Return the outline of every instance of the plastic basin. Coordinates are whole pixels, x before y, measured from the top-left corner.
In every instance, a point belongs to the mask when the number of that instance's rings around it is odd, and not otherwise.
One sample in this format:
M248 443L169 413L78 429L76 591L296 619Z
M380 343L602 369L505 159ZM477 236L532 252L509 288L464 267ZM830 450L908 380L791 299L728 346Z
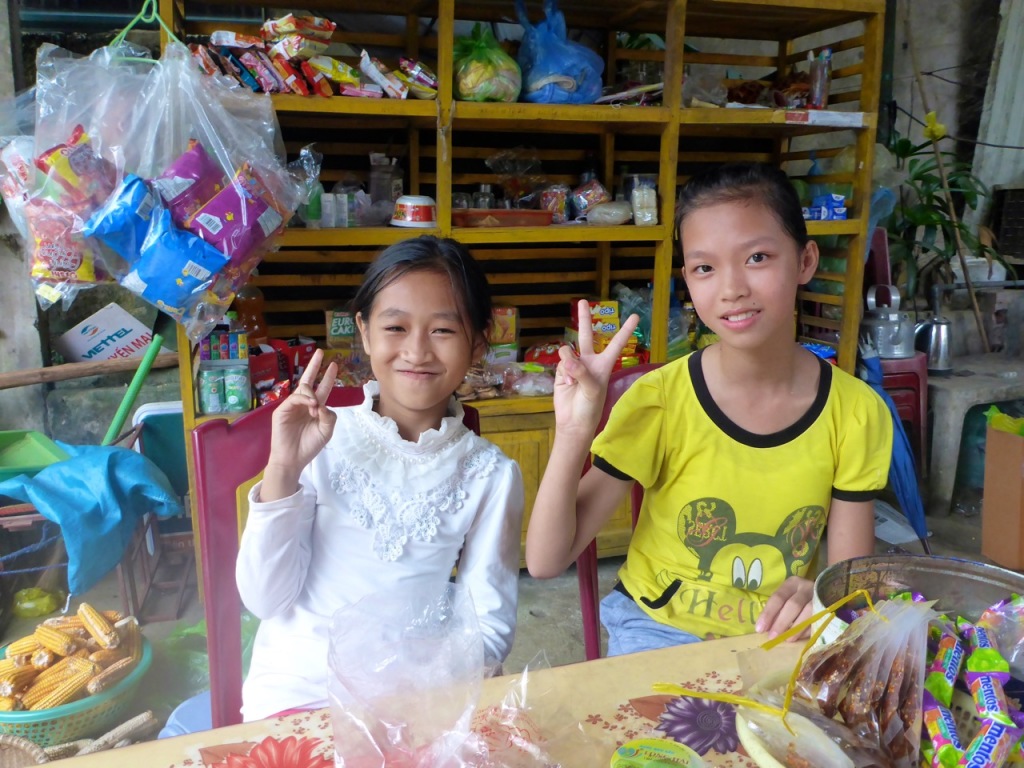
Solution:
M31 476L49 465L69 458L67 453L61 449L51 440L40 432L28 430L0 431L0 482L24 474Z

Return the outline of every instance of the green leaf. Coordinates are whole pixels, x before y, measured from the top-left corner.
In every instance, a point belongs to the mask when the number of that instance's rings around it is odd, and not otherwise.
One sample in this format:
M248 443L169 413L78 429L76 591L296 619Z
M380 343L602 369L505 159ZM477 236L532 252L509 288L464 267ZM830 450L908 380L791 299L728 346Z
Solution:
M915 150L909 139L901 138L893 145L893 153L897 158L905 160L910 157L915 151Z

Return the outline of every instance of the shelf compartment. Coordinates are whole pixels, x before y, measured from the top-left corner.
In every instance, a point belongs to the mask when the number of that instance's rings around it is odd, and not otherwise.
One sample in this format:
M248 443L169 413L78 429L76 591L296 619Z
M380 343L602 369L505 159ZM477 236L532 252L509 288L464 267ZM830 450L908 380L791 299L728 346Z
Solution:
M451 236L462 243L539 243L584 242L652 242L664 240L667 234L666 226L662 225L639 227L631 225L607 226L573 225L553 225L542 227L467 227L453 228Z
M646 126L656 131L669 122L669 112L665 107L592 105L562 105L546 104L469 102L457 101L452 104L452 120L454 125L466 128L485 128L521 131L525 122L542 122L546 132L606 133L609 125L636 126Z
M819 133L852 130L856 131L875 128L876 114L867 112L844 112L836 110L805 110L722 108L683 108L679 112L680 129L683 135L716 135L749 136L752 130L759 135L783 136L787 137Z
M280 237L280 245L284 247L324 247L389 245L403 240L421 235L440 235L440 228L411 228L381 226L377 227L361 227L318 229L288 228Z

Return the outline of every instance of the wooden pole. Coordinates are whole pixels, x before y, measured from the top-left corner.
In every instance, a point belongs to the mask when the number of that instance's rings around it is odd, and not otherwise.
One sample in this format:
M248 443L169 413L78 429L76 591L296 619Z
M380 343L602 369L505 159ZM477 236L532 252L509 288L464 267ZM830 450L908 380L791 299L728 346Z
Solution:
M977 327L981 338L983 351L987 353L991 351L973 284L967 266L959 225L959 220L954 206L944 163L938 145L938 139L929 136L935 157L946 204L948 214L952 222L957 254L963 273ZM916 83L922 102L922 107L927 115L931 111L921 71L918 65L916 50L911 32L909 3L904 5L903 14L906 41L910 55ZM939 307L933 308L937 314Z
M90 362L71 363L47 367L0 373L0 390L72 379L130 371L136 371L144 358L136 358L118 359ZM156 356L151 368L166 368L179 366L177 353L164 353Z

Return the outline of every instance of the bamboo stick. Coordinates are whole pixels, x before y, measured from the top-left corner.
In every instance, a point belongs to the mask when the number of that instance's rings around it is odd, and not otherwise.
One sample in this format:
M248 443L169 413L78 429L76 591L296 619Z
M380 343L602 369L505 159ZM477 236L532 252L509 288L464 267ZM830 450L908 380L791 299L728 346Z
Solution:
M137 370L142 361L141 357L119 359L90 362L71 363L47 367L0 373L0 390L72 379ZM178 363L177 353L161 353L153 360L152 368L163 368L176 367Z
M955 210L944 164L936 138L929 137L935 157L949 217L953 224L957 253L964 277L982 344L983 351L987 353L991 351L972 280L968 269L959 227L959 220ZM903 15L906 41L910 54L915 80L922 102L922 107L926 114L932 112L917 59L916 50L911 33L909 3L904 6ZM936 306L934 310L937 314L940 308Z

